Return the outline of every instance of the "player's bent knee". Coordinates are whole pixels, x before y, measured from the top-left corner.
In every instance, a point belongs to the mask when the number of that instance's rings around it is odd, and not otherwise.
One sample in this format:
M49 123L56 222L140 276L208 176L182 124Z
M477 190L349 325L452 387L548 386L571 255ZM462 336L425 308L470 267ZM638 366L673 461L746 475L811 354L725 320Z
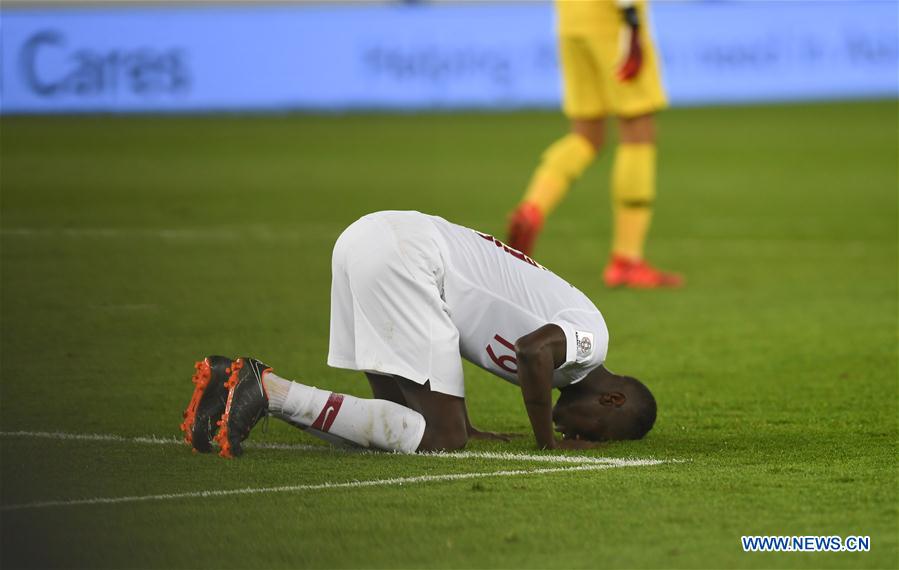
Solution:
M654 116L652 113L631 117L620 117L619 122L620 142L623 144L653 144L656 139Z
M571 131L586 140L591 146L595 154L601 149L605 141L605 121L601 118L596 118L592 119L572 119Z

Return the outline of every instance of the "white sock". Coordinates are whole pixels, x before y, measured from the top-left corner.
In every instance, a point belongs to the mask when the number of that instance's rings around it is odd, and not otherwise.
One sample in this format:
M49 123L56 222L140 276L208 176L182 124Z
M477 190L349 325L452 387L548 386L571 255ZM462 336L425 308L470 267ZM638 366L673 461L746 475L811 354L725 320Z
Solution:
M364 399L330 392L283 379L270 372L265 375L263 379L269 399L269 410L276 417L292 424L309 428L309 433L333 442L326 434L344 439L362 447L409 453L416 452L424 433L425 421L422 415L411 409L386 400Z
M263 375L263 382L268 399L269 409L273 414L279 413L283 408L284 403L290 390L292 382L281 378L272 372L268 372Z

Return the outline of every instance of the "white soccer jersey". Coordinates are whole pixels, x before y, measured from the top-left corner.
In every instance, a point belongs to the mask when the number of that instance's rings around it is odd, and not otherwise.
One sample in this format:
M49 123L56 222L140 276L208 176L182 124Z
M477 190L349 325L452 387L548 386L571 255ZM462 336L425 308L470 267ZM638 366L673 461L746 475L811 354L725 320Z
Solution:
M553 372L553 385L558 388L578 381L605 361L609 335L601 313L585 295L552 272L486 234L417 212L379 212L365 216L346 229L335 245L332 263L331 324L328 364L337 367L400 376L422 384L429 382L432 390L460 397L465 396L460 356L510 382L518 384L514 341L547 324L559 325L567 339L566 362Z
M518 384L514 344L517 339L547 324L556 324L564 331L567 341L566 362L554 371L553 386L560 387L579 381L605 360L608 342L608 331L600 311L581 291L522 253L507 246L494 237L447 221L438 217L429 217L446 242L445 298L451 320L460 331L460 352L464 358L512 383Z

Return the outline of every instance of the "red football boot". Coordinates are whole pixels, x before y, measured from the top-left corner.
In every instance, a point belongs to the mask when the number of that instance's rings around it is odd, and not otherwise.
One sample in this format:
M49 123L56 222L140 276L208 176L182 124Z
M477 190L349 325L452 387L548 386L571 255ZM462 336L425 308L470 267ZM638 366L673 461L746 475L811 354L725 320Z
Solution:
M682 275L675 273L661 271L651 266L643 260L626 258L618 255L613 255L604 272L604 280L607 287L613 288L622 286L639 289L674 288L680 287L685 283Z
M511 247L527 255L531 255L538 235L542 228L545 218L536 205L524 201L510 215L509 219L506 243Z

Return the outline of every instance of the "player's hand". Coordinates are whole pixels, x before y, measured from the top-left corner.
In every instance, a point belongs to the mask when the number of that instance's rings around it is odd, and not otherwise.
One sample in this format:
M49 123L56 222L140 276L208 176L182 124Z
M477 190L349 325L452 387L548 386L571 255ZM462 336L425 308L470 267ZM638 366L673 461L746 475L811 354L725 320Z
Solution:
M632 81L638 76L643 64L643 50L640 42L639 25L636 9L631 7L624 10L626 24L624 29L623 58L617 72L618 79L623 82Z
M511 433L503 433L482 431L472 427L468 432L469 439L476 439L491 440L509 442L514 438L521 437L521 434Z

